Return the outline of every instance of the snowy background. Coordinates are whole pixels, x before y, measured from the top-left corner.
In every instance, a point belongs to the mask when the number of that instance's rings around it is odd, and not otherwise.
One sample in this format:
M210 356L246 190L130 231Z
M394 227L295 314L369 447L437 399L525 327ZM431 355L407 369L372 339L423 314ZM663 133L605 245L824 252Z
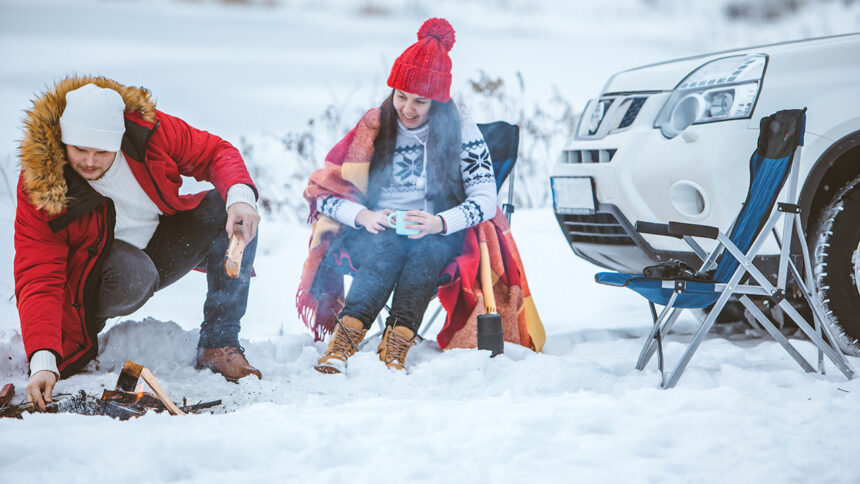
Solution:
M527 479L551 482L855 482L860 381L847 382L831 366L826 376L804 374L776 343L747 332L742 324L723 326L703 344L676 390L658 391L659 374L653 365L639 373L632 366L649 325L647 306L634 294L593 284L596 268L571 254L547 204L546 176L578 113L612 73L641 64L716 50L860 30L860 3L851 1L633 0L576 1L474 0L91 1L0 0L0 222L8 229L0 234L0 383L13 382L22 396L28 373L14 301L12 232L20 119L33 97L70 73L106 75L122 83L150 87L161 109L239 145L266 198L257 268L241 336L250 361L263 371L264 380L246 379L235 385L192 367L206 277L195 273L161 292L133 316L109 321L97 366L58 384L55 391L97 393L113 384L126 358L152 368L174 399L225 401L213 414L176 418L156 414L128 422L70 415L27 415L22 421L0 420L0 474L3 482L55 480L85 483L129 474L141 482L298 481L515 482ZM311 369L323 349L297 320L293 300L309 233L296 207L307 173L364 110L381 102L391 62L412 42L423 19L445 16L456 30L452 92L477 122L505 119L524 125L519 205L532 207L514 214L513 229L548 337L543 355L508 345L504 356L490 360L485 353L465 350L441 352L431 339L409 352L409 375L386 371L369 343L350 363L349 375L326 376ZM696 323L686 318L665 346L668 361L676 360ZM804 356L814 357L812 344L795 339Z

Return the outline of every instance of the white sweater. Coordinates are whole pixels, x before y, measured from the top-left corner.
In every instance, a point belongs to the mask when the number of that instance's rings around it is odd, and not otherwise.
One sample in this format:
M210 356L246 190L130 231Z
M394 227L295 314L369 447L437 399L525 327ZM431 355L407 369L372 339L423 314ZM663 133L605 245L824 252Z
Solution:
M446 235L471 227L491 218L496 214L497 198L494 174L489 152L482 134L472 119L461 118L462 142L461 146L460 169L467 200L452 208L436 214L443 218L446 228ZM406 129L398 119L398 131L392 163L392 173L393 183L389 186L380 187L379 200L373 210L387 209L398 210L427 210L426 149L429 127L428 123L416 129ZM350 200L336 197L317 199L317 211L355 229L355 219L359 212L369 207Z
M145 248L157 228L159 221L159 217L162 213L136 180L122 152L118 150L114 162L99 180L87 180L91 187L102 195L113 200L116 212L116 222L114 232L115 239L121 240L141 249Z

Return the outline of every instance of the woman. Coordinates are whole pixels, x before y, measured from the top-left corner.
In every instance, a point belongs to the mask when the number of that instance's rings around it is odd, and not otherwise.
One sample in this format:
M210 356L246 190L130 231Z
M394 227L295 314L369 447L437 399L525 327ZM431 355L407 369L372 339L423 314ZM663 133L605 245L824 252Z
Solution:
M315 203L316 212L356 230L333 230L358 269L337 319L329 346L315 368L322 373L341 373L393 290L394 294L386 329L378 349L379 358L390 368L401 370L444 267L461 252L464 230L496 215L496 185L488 149L474 121L462 118L450 97L451 63L448 54L456 38L448 21L433 18L424 23L418 33L418 40L395 61L387 84L393 90L378 108L368 111L355 129L328 154L326 167L313 173L305 196ZM398 222L413 234L401 235L388 224ZM394 211L405 211L404 221L397 221ZM315 238L322 231L317 223L314 228ZM320 308L316 307L316 316L325 316ZM302 292L300 288L299 305L302 309Z

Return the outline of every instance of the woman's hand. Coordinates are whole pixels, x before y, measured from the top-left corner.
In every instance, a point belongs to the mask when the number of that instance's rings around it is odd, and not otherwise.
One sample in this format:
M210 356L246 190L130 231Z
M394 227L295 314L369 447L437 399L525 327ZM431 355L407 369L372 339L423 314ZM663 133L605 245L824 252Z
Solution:
M418 234L407 236L411 239L419 239L427 235L437 234L442 232L444 225L440 216L431 214L427 212L419 210L411 210L406 212L404 219L410 229L416 229L420 231Z
M389 209L384 209L380 211L372 211L364 208L356 217L355 221L356 225L363 226L366 230L372 234L377 234L388 228L388 215L394 212Z

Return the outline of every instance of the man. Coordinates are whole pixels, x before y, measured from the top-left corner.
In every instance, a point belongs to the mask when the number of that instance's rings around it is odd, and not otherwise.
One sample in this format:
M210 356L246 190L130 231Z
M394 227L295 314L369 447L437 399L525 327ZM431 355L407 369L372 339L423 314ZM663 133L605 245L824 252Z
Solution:
M26 390L27 398L43 411L58 378L74 374L99 353L97 336L107 318L131 314L155 293L199 266L206 269L208 286L196 360L198 368L208 368L232 381L252 374L261 379L261 372L247 362L238 341L240 320L245 311L260 218L256 210L256 189L237 149L225 141L156 109L147 89L125 86L104 77L74 77L65 79L35 101L25 120L25 135L20 147L21 165L15 231L15 274L17 303L31 375ZM238 279L227 278L222 264L229 240L235 231L247 243ZM216 190L189 195L179 195L183 175L211 182Z

